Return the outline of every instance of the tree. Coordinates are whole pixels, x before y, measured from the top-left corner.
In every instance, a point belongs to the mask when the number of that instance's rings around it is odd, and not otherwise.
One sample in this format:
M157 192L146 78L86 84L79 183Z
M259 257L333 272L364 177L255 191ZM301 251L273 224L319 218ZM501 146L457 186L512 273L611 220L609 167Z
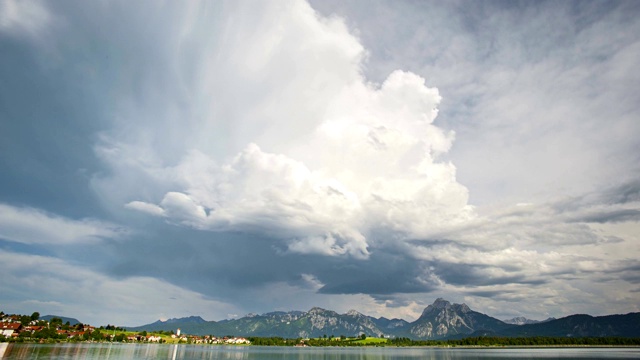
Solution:
M33 312L31 316L31 321L35 321L39 319L40 315L40 313L38 312Z
M90 335L93 340L98 341L104 340L104 336L99 329L95 329Z
M362 340L365 340L366 338L367 337L365 333L362 333L360 337Z

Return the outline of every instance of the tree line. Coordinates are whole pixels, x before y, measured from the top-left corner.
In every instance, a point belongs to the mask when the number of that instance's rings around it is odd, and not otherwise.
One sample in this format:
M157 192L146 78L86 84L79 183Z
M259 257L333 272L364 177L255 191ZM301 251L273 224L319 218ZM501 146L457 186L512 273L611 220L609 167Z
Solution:
M640 345L640 338L610 337L546 337L542 336L530 337L490 337L470 337L461 339L449 340L414 340L402 337L388 340L388 344L395 346L636 346Z

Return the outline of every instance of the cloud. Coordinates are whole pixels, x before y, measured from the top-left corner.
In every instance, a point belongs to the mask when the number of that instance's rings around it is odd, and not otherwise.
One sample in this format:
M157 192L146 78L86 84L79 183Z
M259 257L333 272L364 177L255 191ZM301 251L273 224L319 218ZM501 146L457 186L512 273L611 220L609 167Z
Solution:
M39 37L52 22L52 18L49 11L43 3L39 1L27 2L12 0L8 0L0 2L0 31L14 35L26 35L30 37Z
M66 245L80 243L92 243L107 238L115 239L120 238L127 234L127 229L117 225L92 219L73 220L48 213L38 209L27 207L17 207L0 203L0 237L7 240L27 244L56 245Z
M500 202L524 202L558 194L579 194L598 187L607 187L612 183L638 177L640 160L634 148L638 148L637 95L633 90L638 84L636 75L628 76L630 63L638 60L638 23L634 18L638 11L637 5L623 2L608 4L595 3L576 7L569 3L520 4L506 7L497 2L461 6L431 2L412 3L402 1L398 4L378 3L374 6L364 0L345 3L316 1L312 5L326 14L337 13L348 18L352 27L360 30L361 40L371 55L365 70L367 76L376 79L400 66L424 77L444 94L438 122L443 129L456 129L456 143L447 155L458 168L457 179L470 190L472 205L484 205ZM391 21L395 26L381 29L378 24Z
M368 258L372 236L382 230L409 236L423 236L474 216L466 188L456 181L456 166L439 159L450 150L454 135L434 125L441 99L437 89L426 86L423 78L410 72L394 71L380 84L369 83L362 75L366 52L339 17L319 17L304 1L291 1L288 8L274 2L260 6L265 13L256 19L254 11L240 17L235 5L229 8L231 16L228 23L210 23L214 46L196 61L211 62L212 66L191 68L196 76L183 79L185 68L168 66L169 71L140 81L142 99L132 109L126 108L129 98L116 99L115 106L124 109L118 117L136 119L135 123L114 121L114 129L103 132L95 152L111 171L95 175L92 183L95 191L117 213L117 205L161 217L170 223L211 231L239 231L266 235L287 244L288 252ZM203 96L183 96L176 90L179 101L157 100L153 95L155 83L175 76L189 82L187 89L201 88ZM171 27L190 26L201 21L200 14L190 13ZM229 139L229 146L220 148L201 135L217 133L217 139ZM219 38L220 26L232 27L230 38ZM148 57L131 55L130 61L147 64ZM143 112L146 117L158 114L152 125L137 115ZM196 108L207 109L196 116L189 111ZM260 32L255 32L256 21L265 25ZM228 79L229 87L221 88L216 84ZM190 41L192 34L184 33L182 41ZM170 42L156 45L171 47Z
M233 305L214 300L203 295L162 281L153 277L136 276L119 279L114 279L81 266L74 265L56 258L11 252L1 252L0 261L7 266L0 289L5 296L3 300L3 311L26 313L23 309L28 308L43 314L48 313L56 315L77 317L80 321L97 325L116 324L122 326L136 326L152 322L162 317L189 316L196 313L211 319L218 319L228 312L236 310Z
M159 206L139 201L133 201L126 204L125 207L152 215L158 216L162 216L165 214L165 210Z
M634 179L636 180L625 181L618 185L605 189L600 197L600 201L612 204L624 204L632 202L640 202L640 180Z
M314 237L305 237L307 238L292 240L287 247L290 252L304 254L318 254L331 256L342 255L348 253L356 257L365 258L369 255L363 235L357 234L356 236L356 240L348 237L344 238L340 236L335 236L332 234L327 234L326 236Z

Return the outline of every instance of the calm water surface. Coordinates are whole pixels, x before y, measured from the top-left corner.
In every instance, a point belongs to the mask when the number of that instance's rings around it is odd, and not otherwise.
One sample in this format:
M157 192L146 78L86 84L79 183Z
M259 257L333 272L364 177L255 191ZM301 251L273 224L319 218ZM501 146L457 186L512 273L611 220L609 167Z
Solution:
M113 344L107 343L91 344L15 344L0 343L0 359L82 359L86 360L109 359L117 360L126 359L201 359L266 360L310 360L315 359L348 360L428 359L435 360L490 359L640 359L640 348L570 348L554 349L550 348L522 349L504 348L500 349L486 348L475 349L445 348L311 348L265 347L252 346L248 347L181 345L136 344Z

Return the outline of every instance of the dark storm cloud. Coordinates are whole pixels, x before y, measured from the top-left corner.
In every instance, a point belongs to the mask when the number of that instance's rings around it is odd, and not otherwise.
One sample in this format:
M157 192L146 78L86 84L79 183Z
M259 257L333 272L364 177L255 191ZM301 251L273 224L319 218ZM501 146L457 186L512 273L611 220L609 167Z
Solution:
M256 303L251 299L235 299L236 295L247 289L262 285L280 283L298 284L301 274L312 274L323 285L317 290L321 294L369 294L380 300L391 300L396 294L431 293L439 289L438 278L452 285L472 287L517 284L534 286L546 284L546 280L538 276L531 278L520 274L521 266L509 264L502 267L479 265L458 264L436 261L419 261L392 250L371 248L372 254L368 260L355 261L347 258L283 253L277 241L258 238L247 234L224 234L182 229L164 225L161 232L140 238L124 247L116 242L111 243L109 251L117 262L108 268L114 276L130 276L137 275L156 276L215 298L247 304ZM500 269L505 273L495 276L490 271ZM238 266L238 259L242 259L242 266ZM139 253L145 253L145 257L139 258Z
M545 284L548 281L544 279L532 279L522 275L493 275L489 266L483 266L454 263L449 263L443 262L433 266L436 274L447 283L456 285L469 286L480 286L497 285L516 284L539 285Z
M321 269L318 277L325 285L318 292L326 294L355 294L359 293L381 295L399 293L428 293L437 289L438 285L428 277L429 273L425 264L393 254L373 250L370 261L344 263L338 266Z
M640 180L635 179L628 181L624 181L619 184L588 192L582 195L569 197L561 200L557 200L553 205L554 209L560 213L571 211L578 211L585 208L600 205L624 205L640 201Z
M575 221L594 223L614 223L632 221L640 221L640 210L634 209L621 209L617 210L604 211L600 213L592 214L586 214L579 218Z
M471 290L473 291L468 291L467 294L474 296L484 297L487 298L497 298L501 295L505 293L505 291L495 290Z
M640 210L637 204L640 199L640 181L633 180L599 190L591 191L579 196L570 197L565 199L558 200L550 204L550 208L559 216L565 217L567 221L589 223L602 223L600 224L627 222L640 220Z
M612 187L604 191L601 196L601 201L609 203L616 203L623 204L640 201L640 179L635 179L630 181L625 182L617 186Z
M619 270L614 272L612 270L612 275L613 275L633 284L640 284L640 263L637 261L629 261L634 263L630 265L625 267L624 267Z
M134 241L123 244L113 242L107 246L116 261L107 269L116 276L147 275L157 275L170 281L212 295L216 294L216 287L221 286L241 289L265 283L280 281L292 281L299 277L299 273L291 272L290 268L299 268L303 260L296 257L281 257L273 246L273 242L266 239L239 233L215 233L179 228L166 224L158 226L159 232L153 232L140 236ZM141 252L147 255L142 258L138 256Z
M103 107L85 87L91 81L81 70L74 67L44 68L40 59L34 56L35 51L31 45L14 39L0 36L0 46L3 50L0 60L0 114L0 157L2 200L19 205L31 205L75 217L84 216L88 212L99 211L93 195L86 185L91 174L100 168L92 151L95 134L104 125Z
M108 266L107 270L116 277L139 275L157 276L209 296L227 298L231 301L245 301L234 298L239 291L256 286L281 282L296 284L302 274L313 274L323 285L318 291L323 294L386 294L431 292L438 286L425 277L426 264L406 258L400 254L374 250L370 259L358 261L347 258L283 253L285 243L272 239L259 238L254 235L235 233L215 233L177 228L167 225L158 225L158 233L151 233L126 243L110 242L107 246L107 252L115 262Z

